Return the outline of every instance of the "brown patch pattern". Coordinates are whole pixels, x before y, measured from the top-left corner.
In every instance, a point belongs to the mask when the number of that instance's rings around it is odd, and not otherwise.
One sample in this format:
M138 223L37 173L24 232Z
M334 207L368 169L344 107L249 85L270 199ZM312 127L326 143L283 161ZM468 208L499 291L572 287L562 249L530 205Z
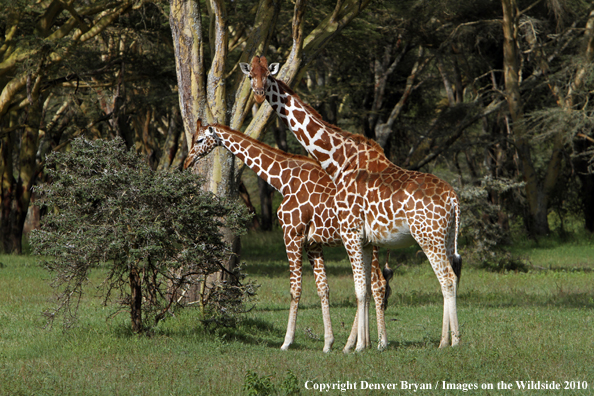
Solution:
M453 346L459 343L459 335L456 302L460 257L457 253L456 241L459 223L459 201L451 186L433 175L403 169L389 162L378 144L362 136L348 133L333 125L326 123L316 111L302 101L286 84L269 76L265 85L266 98L308 152L319 161L336 185L336 211L339 221L341 238L347 250L352 267L358 307L356 316L357 332L349 337L345 350L349 350L357 342L357 351L369 346L369 332L366 320L366 304L368 300L371 259L368 243L393 248L402 247L416 241L426 254L440 283L444 300L444 316L440 347L450 345L450 329ZM453 270L454 261L458 270ZM256 78L259 74L252 72Z
M303 156L288 154L249 137L228 127L216 124L203 127L199 121L197 130L192 139L194 143L188 155L187 165L191 163L198 157L206 155L218 145L224 146L282 194L284 199L276 212L283 230L287 255L289 260L291 301L288 327L282 349L287 349L293 340L294 336L297 312L302 290L302 256L303 248L307 253L307 257L314 270L317 291L321 301L325 330L325 343L324 352L330 350L334 340L329 312L329 289L324 264L322 246L335 246L341 243L341 239L335 202L336 188L331 179L316 161ZM379 267L376 248L374 252L373 288L378 316L383 322L383 311L381 307L386 288L386 283ZM216 137L208 134L215 131Z

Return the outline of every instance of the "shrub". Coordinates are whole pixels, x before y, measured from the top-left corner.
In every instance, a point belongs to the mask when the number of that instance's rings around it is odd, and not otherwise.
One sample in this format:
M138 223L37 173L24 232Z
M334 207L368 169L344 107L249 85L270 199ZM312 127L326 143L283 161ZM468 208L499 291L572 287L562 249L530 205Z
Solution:
M266 375L260 376L253 371L249 370L248 371L245 376L243 390L243 394L247 396L293 395L297 395L301 393L300 391L299 382L297 378L291 371L287 371L285 376L281 383L276 386L272 381L273 375Z
M108 270L108 274L101 286L105 304L114 301L130 310L133 331L141 332L151 325L156 325L175 304L180 291L220 271L229 253L220 233L221 227L228 227L237 232L242 228L247 214L240 206L203 191L202 182L196 175L181 171L153 172L141 157L125 149L122 139L108 141L76 139L69 152L55 153L48 157L46 167L51 182L35 189L40 199L37 204L48 207L48 214L43 218L41 228L32 234L31 243L34 253L46 256L45 264L52 274L52 285L58 289L58 306L47 314L51 318L62 312L66 324L76 317L76 312L90 269L102 266ZM230 281L211 284L217 291L216 308L210 312L234 312L245 296L253 291L251 285L243 286L238 273L232 273ZM221 297L227 290L232 297L225 300Z
M467 243L462 254L468 262L477 264L481 268L497 271L512 270L520 270L525 271L525 264L522 259L515 258L504 247L509 244L510 234L504 225L507 219L500 206L494 202L502 200L505 195L523 186L523 183L517 183L511 180L502 178L496 179L487 176L482 179L480 185L467 185L459 193L461 205L461 228L460 237Z

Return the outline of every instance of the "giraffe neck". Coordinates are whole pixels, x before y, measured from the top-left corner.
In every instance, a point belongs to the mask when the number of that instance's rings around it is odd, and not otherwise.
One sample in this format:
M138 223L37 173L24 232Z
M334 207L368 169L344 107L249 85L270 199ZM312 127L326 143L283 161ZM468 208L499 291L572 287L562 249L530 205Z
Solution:
M349 163L357 157L357 142L351 139L353 135L340 130L338 128L324 122L320 115L312 108L306 104L283 82L270 77L265 97L281 119L289 128L308 153L317 160L330 177L335 181Z
M314 161L305 157L288 154L280 150L271 147L242 133L221 125L211 125L215 130L221 144L242 161L260 177L282 194L284 195L283 189L287 186L287 182L291 179L291 172L298 166L307 162L315 163Z

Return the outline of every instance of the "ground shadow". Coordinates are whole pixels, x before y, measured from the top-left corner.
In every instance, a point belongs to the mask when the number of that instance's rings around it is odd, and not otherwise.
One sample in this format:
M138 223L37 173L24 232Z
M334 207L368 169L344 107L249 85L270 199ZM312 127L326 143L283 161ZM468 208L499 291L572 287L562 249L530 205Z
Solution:
M288 262L267 262L252 264L247 264L243 267L243 271L250 276L264 276L272 278L289 278L289 267ZM326 265L326 272L328 276L352 276L352 271L349 266L341 265L330 265ZM309 263L304 263L304 274L313 273Z

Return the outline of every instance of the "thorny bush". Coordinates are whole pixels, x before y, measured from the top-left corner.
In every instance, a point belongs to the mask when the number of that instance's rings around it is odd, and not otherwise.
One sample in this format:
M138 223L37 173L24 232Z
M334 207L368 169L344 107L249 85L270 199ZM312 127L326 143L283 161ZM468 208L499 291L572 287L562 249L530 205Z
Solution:
M32 233L31 244L34 252L46 258L45 264L52 274L52 283L58 292L58 306L46 313L52 320L56 314L63 314L65 324L69 325L75 317L91 269L102 267L108 272L100 287L105 304L111 303L130 311L133 331L141 332L157 324L177 303L184 290L195 287L206 279L203 297L212 289L214 298L201 301L205 315L229 317L242 310L243 302L256 291L253 284L242 285L239 270L227 274L225 282L212 275L220 272L230 253L220 234L223 226L239 233L245 225L246 213L241 206L203 191L201 179L189 172L172 171L164 172L152 171L140 156L125 149L122 139L89 141L81 138L72 142L71 151L49 155L46 168L51 182L35 188L39 198L37 205L48 208L40 229Z

